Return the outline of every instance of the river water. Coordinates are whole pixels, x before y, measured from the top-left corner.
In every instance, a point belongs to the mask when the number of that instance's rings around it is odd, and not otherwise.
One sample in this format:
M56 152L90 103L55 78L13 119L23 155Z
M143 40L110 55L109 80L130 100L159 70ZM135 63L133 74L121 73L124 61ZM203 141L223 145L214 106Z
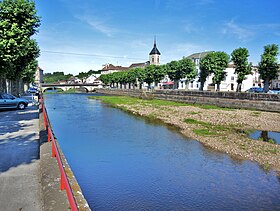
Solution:
M280 178L272 171L266 172L253 162L233 159L227 155L206 148L196 141L183 137L173 129L162 125L152 123L101 103L100 101L88 99L89 94L50 94L45 96L46 107L53 127L54 132L91 208L95 210L257 210L261 209L268 210L280 210Z

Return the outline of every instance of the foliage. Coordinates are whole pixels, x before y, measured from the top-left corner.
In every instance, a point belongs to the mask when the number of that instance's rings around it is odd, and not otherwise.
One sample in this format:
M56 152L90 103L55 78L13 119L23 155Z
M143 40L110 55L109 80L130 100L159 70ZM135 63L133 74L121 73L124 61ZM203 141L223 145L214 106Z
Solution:
M247 49L245 48L237 48L239 49L235 49L231 54L231 62L232 60L235 66L235 74L237 74L237 83L238 83L236 92L240 92L241 91L241 87L243 80L245 80L247 75L251 74L251 70L252 66L251 62L249 65L248 61L249 53Z
M178 80L181 78L179 78L177 73L179 69L180 65L179 67L179 62L177 61L171 61L171 62L166 64L167 73L170 79L170 80L175 81L173 80Z
M150 65L155 67L153 67L154 69L153 75L154 79L154 82L157 83L158 83L165 77L166 73L165 65L159 65L161 66L157 65L158 66L154 65Z
M278 76L277 72L278 72L279 67L277 61L277 57L279 53L279 50L278 45L274 44L270 45L268 45L264 46L264 52L261 56L261 60L259 64L259 70L260 76L264 81L264 91L267 92L268 92L269 88L269 84L271 80L276 79Z
M92 70L87 71L89 72L79 72L79 74L75 76L78 78L82 80L83 81L87 78L94 74L101 74L101 70L96 71Z
M189 81L193 80L196 76L197 74L194 63L189 59L188 58L184 58L184 59L177 61L171 61L170 63L166 64L166 72L171 80L174 80L175 83L173 84L177 84L177 80L178 81L181 79L186 78L188 82Z
M110 77L111 76L107 74L103 74L98 78L101 80L103 84L107 85L111 83Z
M30 37L37 32L40 22L40 18L36 14L35 5L33 1L25 0L3 0L0 4L0 56L1 60L0 67L0 73L10 79L14 80L22 78L29 82L31 79L30 75L36 70L35 63L36 58L39 56L39 48L35 40Z
M210 74L211 72L212 74L212 65L214 62L214 58L215 57L211 56L211 52L210 54L208 54L203 58L201 60L199 64L200 66L199 65L200 71L199 75L200 87L200 91L203 91L204 84L206 80L206 79Z
M90 99L99 99L106 103L113 105L143 105L162 106L186 106L186 104L182 103L175 102L163 100L159 100L155 99L149 100L141 99L132 97L120 96L91 96Z
M224 52L211 52L208 54L201 60L200 65L201 72L200 73L200 80L203 84L203 86L207 76L212 73L214 74L213 81L213 83L217 84L217 89L219 92L220 88L220 84L226 75L226 73L224 70L228 67L229 59L229 55L228 55Z
M64 72L54 72L52 73L45 73L44 76L44 83L55 83L55 82L68 80L71 76L72 76L74 75L70 74L65 75Z
M186 78L186 81L190 81L194 79L197 75L197 72L195 68L195 64L191 60L187 58L183 58L182 60L179 60L179 72L177 73L178 77L182 78Z

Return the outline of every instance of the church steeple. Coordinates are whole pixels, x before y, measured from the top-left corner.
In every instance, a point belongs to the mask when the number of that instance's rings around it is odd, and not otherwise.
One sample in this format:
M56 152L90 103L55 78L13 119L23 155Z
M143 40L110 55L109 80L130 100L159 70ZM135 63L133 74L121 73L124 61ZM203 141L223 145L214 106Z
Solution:
M154 46L149 55L149 58L150 64L159 65L160 65L160 56L161 54L157 48L156 43L156 37L154 37Z

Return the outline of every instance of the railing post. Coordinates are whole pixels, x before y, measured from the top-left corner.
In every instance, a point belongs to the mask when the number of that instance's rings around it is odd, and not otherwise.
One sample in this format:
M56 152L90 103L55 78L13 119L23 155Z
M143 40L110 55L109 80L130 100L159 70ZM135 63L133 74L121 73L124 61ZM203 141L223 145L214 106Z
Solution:
M63 176L61 172L60 188L60 190L65 190L66 186L65 182L66 182L64 177Z
M47 126L48 140L49 143L51 139L51 130L49 126Z
M54 144L55 144L53 139L52 141L52 157L56 157L55 147Z

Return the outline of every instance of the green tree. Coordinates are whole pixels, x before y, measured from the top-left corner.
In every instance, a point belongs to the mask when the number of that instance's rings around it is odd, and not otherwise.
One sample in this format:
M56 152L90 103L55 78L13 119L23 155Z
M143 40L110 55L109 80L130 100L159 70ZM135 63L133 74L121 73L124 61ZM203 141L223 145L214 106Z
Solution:
M144 82L145 76L145 69L141 68L135 68L134 71L136 75L137 80L136 84L138 81L139 85L139 88L142 89L142 86Z
M166 74L166 70L165 65L154 65L153 70L154 68L154 73L153 71L154 77L154 81L156 85L164 78Z
M179 81L181 77L180 74L178 74L180 70L180 66L178 61L171 61L171 62L166 64L167 74L170 79L170 80L174 81L173 88L174 89L178 87L177 84L178 86L178 81Z
M214 74L213 81L213 83L217 85L217 91L221 90L220 89L220 85L221 81L225 78L226 74L226 72L224 70L228 67L229 59L230 59L229 55L224 52L211 52L208 54L201 60L200 65L200 84L201 82L200 90L202 90L207 76L212 73Z
M201 60L199 64L200 73L199 74L200 87L199 88L200 91L203 91L203 88L206 81L206 79L212 72L213 67L212 67L214 63L214 56L211 56L211 53L209 53L203 58Z
M37 44L35 40L30 37L35 34L40 24L40 18L36 15L37 11L36 11L34 2L27 0L4 0L0 2L0 56L1 60L0 67L0 73L2 77L7 78L13 80L18 80L25 76L21 75L26 72L28 68L33 67L34 61L39 55L39 49Z
M251 74L252 64L250 63L249 65L248 61L249 53L247 49L245 48L237 48L239 49L235 49L231 54L231 62L232 60L235 66L235 74L237 74L237 83L238 83L236 91L239 92L241 92L241 88L243 80L245 80L247 75Z
M44 83L54 83L56 82L68 80L68 79L74 75L70 74L65 75L64 72L54 72L52 73L45 73L44 76Z
M101 80L104 85L109 85L110 83L110 79L111 75L109 74L104 74L100 75L99 79Z
M264 91L267 92L269 91L269 84L271 81L272 80L277 78L278 74L278 69L279 67L277 61L277 57L279 53L278 45L274 44L270 45L268 45L264 46L264 52L261 56L261 60L259 63L259 71L261 79L265 80L264 81Z
M150 65L144 68L144 76L145 74L144 82L146 82L148 84L148 88L150 88L151 84L155 81L154 77L155 65Z
M178 78L186 78L186 87L188 87L188 83L192 80L197 76L197 72L195 68L195 64L193 63L191 59L185 58L181 59L183 60L179 60L179 72L178 70L176 74Z

